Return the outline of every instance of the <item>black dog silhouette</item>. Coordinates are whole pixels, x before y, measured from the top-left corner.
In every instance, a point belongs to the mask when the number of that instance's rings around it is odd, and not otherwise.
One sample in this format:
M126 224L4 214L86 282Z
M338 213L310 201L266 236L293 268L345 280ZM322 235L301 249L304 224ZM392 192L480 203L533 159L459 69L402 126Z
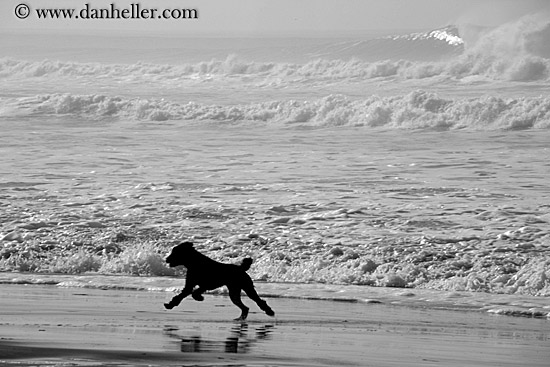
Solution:
M249 310L241 301L241 290L243 290L249 298L256 302L260 309L270 316L275 316L274 311L269 307L265 301L260 298L256 291L252 280L246 272L250 267L252 263L252 258L245 258L240 265L226 264L215 261L200 253L193 247L193 243L186 241L174 247L166 260L170 267L182 265L187 268L186 284L181 293L173 297L170 302L164 304L166 309L171 309L180 304L183 299L191 294L196 301L204 301L203 293L208 290L212 290L225 285L228 289L230 298L235 305L241 309L241 316L235 320L243 321L247 318Z

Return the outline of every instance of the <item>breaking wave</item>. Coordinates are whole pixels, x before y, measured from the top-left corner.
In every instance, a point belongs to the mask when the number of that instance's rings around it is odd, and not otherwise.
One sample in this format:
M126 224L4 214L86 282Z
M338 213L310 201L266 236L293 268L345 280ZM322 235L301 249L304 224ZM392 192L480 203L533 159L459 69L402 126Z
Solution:
M310 80L319 81L349 79L368 79L386 77L398 77L406 79L420 79L439 76L458 79L474 76L480 76L494 80L521 81L525 82L550 80L550 23L547 17L540 15L531 15L493 29L479 29L469 26L464 27L459 31L468 36L463 39L448 32L434 31L422 35L414 34L394 38L380 46L380 56L391 54L386 48L396 48L393 53L399 56L404 39L413 44L417 42L433 42L437 45L442 42L447 46L451 41L463 51L458 55L454 54L442 61L413 61L409 59L380 58L376 61L364 61L372 58L373 49L369 48L367 56L362 41L344 50L332 51L331 57L320 56L308 62L303 63L246 61L232 54L225 59L173 65L140 63L132 64L112 64L65 62L52 60L28 61L6 58L0 59L0 78L97 78L119 82L137 82L163 81L175 83L188 78L203 79L246 76L258 83L275 82L286 84ZM442 34L447 38L441 41ZM341 59L335 59L339 54Z
M500 86L545 87L550 79L550 22L543 15L531 15L493 29L484 29L468 26L405 36L385 40L384 47L395 47L405 42L437 42L462 48L461 54L442 61L417 61L398 59L366 61L361 56L361 45L354 49L355 57L348 59L316 58L306 63L245 61L232 54L225 59L175 65L142 63L122 64L85 63L52 60L30 61L0 58L0 78L5 84L4 97L0 99L0 117L59 117L68 116L93 120L159 121L172 120L232 122L254 122L324 126L348 125L392 129L547 129L550 125L550 97L544 95L520 97L477 96L472 98L446 97L424 90L427 85L459 85L460 89L480 82ZM264 96L245 104L222 105L215 99L200 102L187 102L196 85L205 86L207 92L229 87L234 91L246 93L261 89ZM396 96L372 95L362 91L360 81L376 80L370 86L382 84L399 86L399 82L420 90ZM316 92L299 100L286 99L274 91L285 93L287 87L294 87L294 91L314 87ZM347 96L332 85L353 86L353 97ZM166 90L170 98L150 97ZM140 99L135 97L134 90L139 90ZM186 97L176 97L183 90ZM428 80L424 84L414 80Z
M138 63L132 65L64 62L51 60L33 61L16 60L8 58L0 59L0 78L102 78L115 82L139 82L166 81L174 83L187 79L208 80L212 78L242 76L257 77L256 84L290 84L306 81L335 81L349 79L354 80L393 77L408 79L421 79L440 76L451 78L461 79L472 76L481 76L494 80L523 81L548 81L550 73L550 59L528 54L512 58L480 55L472 51L459 56L456 60L441 62L419 62L404 60L386 60L374 62L364 62L358 59L346 60L333 60L317 59L304 64L248 62L241 60L236 55L230 55L224 60L214 60L193 64L177 65L162 65Z
M550 128L550 97L516 98L482 97L476 98L452 99L442 98L436 94L421 90L417 90L405 95L388 97L373 96L363 99L354 99L341 95L332 95L311 101L275 101L237 105L210 105L191 102L180 104L161 99L149 99L114 97L95 95L50 94L31 97L0 100L0 116L21 116L60 117L67 116L93 120L159 121L174 120L228 122L257 122L278 124L301 124L317 126L363 126L373 128L400 129L436 129L441 130L464 129L481 129L486 130L501 129L514 130Z
M470 35L466 40L466 46L465 53L454 63L450 67L450 74L457 76L482 75L498 79L518 81L548 80L550 69L550 23L547 15L538 14L523 17L518 20L490 30L477 30L472 33L471 27L466 27L462 33Z

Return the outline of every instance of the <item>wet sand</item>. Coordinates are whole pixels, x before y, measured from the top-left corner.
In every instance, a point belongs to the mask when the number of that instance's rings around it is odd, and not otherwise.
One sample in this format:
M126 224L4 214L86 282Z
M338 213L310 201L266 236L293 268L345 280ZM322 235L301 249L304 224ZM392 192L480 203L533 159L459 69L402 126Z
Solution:
M161 304L172 295L164 293L68 288L44 286L1 285L0 313L0 361L1 365L34 366L40 365L103 366L112 365L241 366L547 366L550 355L550 328L547 320L498 316L475 312L453 311L379 304L268 298L268 302L278 313L274 319L261 313L248 301L252 311L246 324L230 321L240 313L226 297L208 295L203 303L185 299L178 309L166 311Z

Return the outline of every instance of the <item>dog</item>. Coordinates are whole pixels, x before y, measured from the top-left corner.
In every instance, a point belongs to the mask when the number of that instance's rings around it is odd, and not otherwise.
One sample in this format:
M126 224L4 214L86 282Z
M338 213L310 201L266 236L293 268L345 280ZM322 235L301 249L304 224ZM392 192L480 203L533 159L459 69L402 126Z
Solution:
M197 301L204 301L203 293L208 290L212 290L223 286L227 287L231 301L241 310L241 315L235 321L245 321L248 315L249 308L245 306L241 300L241 289L251 299L269 316L275 316L274 311L269 307L265 301L260 298L256 291L252 280L246 272L250 267L253 260L250 258L245 258L240 265L228 264L218 262L202 254L195 249L192 242L187 241L181 243L173 248L166 261L170 267L175 267L181 265L187 267L186 283L184 289L169 302L164 304L166 309L171 309L180 304L183 299L190 295Z

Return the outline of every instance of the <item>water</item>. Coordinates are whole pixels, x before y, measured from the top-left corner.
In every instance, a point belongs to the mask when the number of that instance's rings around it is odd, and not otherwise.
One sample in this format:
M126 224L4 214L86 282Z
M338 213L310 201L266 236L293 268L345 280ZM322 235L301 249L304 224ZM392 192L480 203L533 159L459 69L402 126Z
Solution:
M200 250L219 260L236 262L248 255L256 259L250 273L273 296L344 298L362 302L387 297L410 304L435 297L449 307L463 307L475 299L475 308L500 313L547 317L549 311L549 178L550 104L547 94L550 63L545 47L535 41L548 34L548 21L530 17L487 32L474 43L457 43L454 27L445 29L451 36L443 39L417 34L354 40L236 40L223 48L220 40L164 39L156 53L144 53L138 39L89 37L92 52L86 51L78 37L47 49L29 47L42 44L41 37L25 38L28 47L13 47L14 38L3 37L5 58L0 61L0 152L3 158L0 162L0 224L2 282L52 283L68 286L118 287L133 289L172 290L182 282L166 276L182 274L164 266L163 257L178 240L192 239ZM405 287L417 292L450 291L436 296L402 295ZM396 287L384 296L367 286ZM509 47L482 48L489 40ZM170 52L180 42L189 46ZM309 288L288 284L309 283ZM507 51L515 57L502 58Z

